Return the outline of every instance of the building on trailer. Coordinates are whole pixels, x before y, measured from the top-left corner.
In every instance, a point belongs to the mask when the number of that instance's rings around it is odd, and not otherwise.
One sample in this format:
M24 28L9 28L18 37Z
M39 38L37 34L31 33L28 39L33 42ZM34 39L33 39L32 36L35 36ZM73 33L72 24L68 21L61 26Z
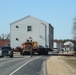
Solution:
M19 46L21 47L21 45L23 42L27 42L32 41L30 42L37 41L38 43L38 45L45 47L47 47L51 49L53 49L53 42L54 34L53 36L54 32L54 29L52 25L51 24L36 18L31 16L26 16L28 17L25 17L21 19L10 24L10 34L11 36L10 40L10 44L12 48L15 48Z

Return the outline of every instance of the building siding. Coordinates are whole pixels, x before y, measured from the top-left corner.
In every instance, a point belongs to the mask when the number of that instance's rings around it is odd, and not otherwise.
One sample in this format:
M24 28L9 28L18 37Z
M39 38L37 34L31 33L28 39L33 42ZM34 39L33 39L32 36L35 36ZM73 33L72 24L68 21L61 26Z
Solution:
M45 36L46 38L46 39L48 47L52 45L49 45L49 42L52 41L48 38L52 38L53 39L52 35L48 32L50 32L49 28L50 30L48 23L45 22L40 20L33 17L28 17L23 19L22 19L13 23L12 22L10 26L11 36L11 47L14 48L18 46L22 46L20 45L24 42L26 42L26 41L29 37L33 37L32 38L33 41L37 41L39 45L41 45L45 47L46 42L45 41ZM27 32L27 26L32 26L32 31L31 32ZM45 26L46 24L46 37L45 34ZM45 24L45 25L42 24L42 22ZM18 26L18 28L15 27ZM18 40L15 39L18 38ZM51 29L52 29L52 28L51 27Z

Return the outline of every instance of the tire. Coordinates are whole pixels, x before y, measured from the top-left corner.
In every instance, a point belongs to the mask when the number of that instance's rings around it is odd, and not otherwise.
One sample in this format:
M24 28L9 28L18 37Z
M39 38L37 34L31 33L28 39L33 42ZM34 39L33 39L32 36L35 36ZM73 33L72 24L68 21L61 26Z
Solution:
M12 58L13 58L13 54L9 57Z
M40 52L38 52L38 55L42 55L42 53Z
M5 56L0 56L3 58Z
M25 55L23 51L22 53L23 57Z
M33 56L35 53L36 52L32 52Z
M46 51L45 55L48 55L48 51Z

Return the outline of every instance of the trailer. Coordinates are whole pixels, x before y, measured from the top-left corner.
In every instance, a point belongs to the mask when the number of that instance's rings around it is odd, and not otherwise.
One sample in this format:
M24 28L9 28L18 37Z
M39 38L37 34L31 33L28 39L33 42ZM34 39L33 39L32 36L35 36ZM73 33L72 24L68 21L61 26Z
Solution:
M22 45L22 43L32 42L32 43L34 47L33 46L33 51L38 53L39 54L48 54L48 50L53 50L53 46L54 34L54 30L53 26L49 23L36 18L32 16L28 16L26 17L21 19L10 24L10 31L11 29L10 33L11 31L10 35L11 33L10 37L11 36L10 40L10 44L11 48L21 47Z
M34 55L36 53L40 55L43 54L44 55L48 55L48 53L49 49L47 48L41 47L43 46L38 46L38 42L36 41L32 42L25 42L23 43L21 48L22 52L22 55L31 54L32 53Z

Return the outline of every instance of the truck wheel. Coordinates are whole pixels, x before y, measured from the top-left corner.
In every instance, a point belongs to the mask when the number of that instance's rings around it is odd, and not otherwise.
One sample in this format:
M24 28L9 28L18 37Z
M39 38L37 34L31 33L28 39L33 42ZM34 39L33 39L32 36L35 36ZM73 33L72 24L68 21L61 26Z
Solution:
M3 58L5 56L0 56Z
M25 54L23 51L22 53L23 57Z
M33 56L35 53L36 52L32 52Z
M11 55L10 58L13 58L13 55Z
M48 51L46 51L45 50L44 55L48 55Z
M48 52L46 52L46 55L48 55Z
M40 52L38 52L38 55L42 55L42 53Z

